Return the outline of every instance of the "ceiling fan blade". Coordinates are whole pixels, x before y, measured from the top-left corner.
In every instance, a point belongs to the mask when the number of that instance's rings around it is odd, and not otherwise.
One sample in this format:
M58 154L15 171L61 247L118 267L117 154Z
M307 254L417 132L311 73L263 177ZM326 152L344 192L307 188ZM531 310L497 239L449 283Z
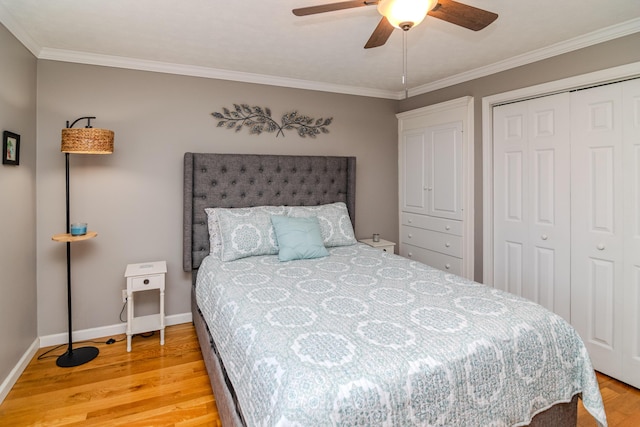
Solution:
M384 45L390 36L394 29L394 28L389 22L386 17L382 17L382 18L367 42L364 47L366 49L378 47Z
M299 16L303 16L321 13L334 11L365 6L377 4L377 1L368 1L361 0L357 1L347 1L320 5L294 9L292 11L294 15Z
M427 15L476 31L483 29L497 19L498 15L492 12L477 8L451 0L438 0L438 3Z

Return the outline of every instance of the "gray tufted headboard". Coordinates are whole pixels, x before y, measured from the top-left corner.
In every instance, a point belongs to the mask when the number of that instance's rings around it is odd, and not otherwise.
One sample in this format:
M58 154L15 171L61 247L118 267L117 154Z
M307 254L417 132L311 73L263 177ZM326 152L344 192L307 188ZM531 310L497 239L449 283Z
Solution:
M183 269L188 272L198 268L201 262L209 253L209 241L207 219L204 209L210 207L246 207L266 205L318 205L341 201L346 203L352 222L355 228L355 175L356 161L355 157L309 156L220 154L206 153L184 153L184 200L183 235Z

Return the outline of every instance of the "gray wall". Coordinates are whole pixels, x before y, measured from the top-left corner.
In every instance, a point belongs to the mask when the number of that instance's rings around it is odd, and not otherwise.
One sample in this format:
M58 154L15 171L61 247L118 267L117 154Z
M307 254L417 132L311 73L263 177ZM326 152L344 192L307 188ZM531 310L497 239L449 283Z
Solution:
M20 166L0 165L0 274L0 349L0 384L5 379L28 348L37 339L36 294L36 97L36 60L34 56L0 24L0 50L2 57L0 64L0 131L7 130L21 135Z
M399 112L435 104L464 96L473 96L475 100L474 136L475 162L474 166L475 176L475 280L482 281L483 230L482 157L482 98L488 96L527 87L640 61L640 33L631 35L523 66L414 97L401 101L399 105Z
M40 60L38 66L38 242L38 333L42 336L66 331L65 272L65 246L50 240L52 235L64 231L64 155L60 153L60 132L66 121L87 115L98 116L93 126L109 128L115 132L115 152L111 156L71 155L71 220L88 222L90 229L98 232L98 238L72 245L74 329L84 329L116 324L122 307L120 290L125 286L123 275L127 263L164 260L168 263L166 310L168 315L189 312L190 276L182 271L182 164L184 152L259 153L326 155L351 155L357 157L357 197L356 236L367 237L376 232L391 240L397 240L397 142L396 101L111 68ZM295 110L315 118L333 116L329 134L312 139L298 137L295 132L286 131L284 137L273 134L250 135L246 129L239 132L218 127L211 113L234 104L243 103L271 108L274 117L279 121L282 114ZM152 295L141 310L157 310L157 302Z

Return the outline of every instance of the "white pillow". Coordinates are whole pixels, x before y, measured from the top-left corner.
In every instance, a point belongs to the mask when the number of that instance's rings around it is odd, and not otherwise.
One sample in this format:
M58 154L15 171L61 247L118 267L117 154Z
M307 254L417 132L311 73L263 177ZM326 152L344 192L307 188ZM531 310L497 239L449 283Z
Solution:
M210 255L214 256L215 258L220 259L221 248L222 244L220 236L220 231L217 217L215 208L206 208L205 211L207 215L208 223L209 236L210 246Z
M220 260L229 261L245 257L278 253L278 247L274 229L271 220L271 215L285 215L287 209L283 206L262 206L247 208L215 208L215 214L218 221L220 241Z
M357 243L352 225L346 204L342 202L314 206L289 206L287 215L293 217L307 217L316 216L320 225L323 241L325 247L330 247L352 245Z

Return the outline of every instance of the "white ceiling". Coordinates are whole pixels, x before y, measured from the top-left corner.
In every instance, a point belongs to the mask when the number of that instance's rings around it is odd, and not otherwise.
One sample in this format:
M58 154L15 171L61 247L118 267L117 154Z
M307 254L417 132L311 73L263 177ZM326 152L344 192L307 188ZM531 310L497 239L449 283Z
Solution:
M396 29L384 47L366 50L362 48L380 19L375 5L305 17L295 17L290 9L329 3L336 0L66 0L0 0L0 21L38 58L157 71L397 99L403 98L402 32ZM483 30L474 32L431 17L407 33L409 95L417 94L640 31L640 0L465 0L461 2L497 13L499 19Z

